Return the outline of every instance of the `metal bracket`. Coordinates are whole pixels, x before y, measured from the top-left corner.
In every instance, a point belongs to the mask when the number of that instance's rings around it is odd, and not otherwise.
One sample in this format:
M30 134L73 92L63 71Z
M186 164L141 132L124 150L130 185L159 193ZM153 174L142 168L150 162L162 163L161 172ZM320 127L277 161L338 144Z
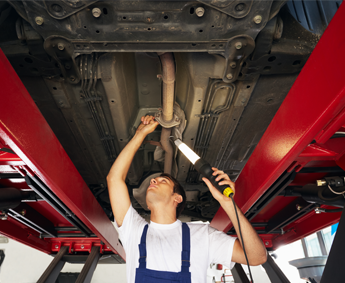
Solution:
M225 51L226 65L224 74L223 81L228 83L236 81L239 76L241 69L243 63L249 55L253 52L255 45L253 38L247 35L235 37L229 40Z
M255 46L255 40L250 36L243 34L230 38L225 48L225 51L220 53L215 52L214 54L219 54L225 57L226 61L224 70L223 81L226 83L231 83L237 80L240 75L241 68L243 63L247 58L253 51ZM213 52L208 52L211 54Z
M80 80L80 75L79 71L75 62L74 51L74 45L67 39L63 37L54 36L50 36L45 40L44 44L44 48L48 54L54 58L58 63L61 69L62 74L67 81L72 84L77 84Z

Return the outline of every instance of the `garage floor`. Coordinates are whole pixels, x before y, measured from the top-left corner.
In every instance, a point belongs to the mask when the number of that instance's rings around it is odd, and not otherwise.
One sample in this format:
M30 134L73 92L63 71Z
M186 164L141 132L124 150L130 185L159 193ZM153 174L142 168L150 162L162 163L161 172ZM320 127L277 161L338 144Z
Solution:
M27 246L10 239L8 239L8 243L0 243L0 249L5 250L5 259L0 270L0 283L36 283L39 278L52 260L52 257ZM126 265L105 265L99 264L96 269L92 279L92 283L126 283ZM277 263L285 273L292 283L305 283L304 280L299 279L298 271L286 262L290 259L286 252L292 247L286 246L277 251L278 258ZM270 282L263 268L259 266L251 268L255 283L270 283ZM220 282L224 269L220 271L216 269L216 264L208 270L207 277L207 283ZM80 272L83 266L79 264L66 264L61 272ZM226 282L234 282L231 276L226 276ZM226 271L225 275L231 275L230 271ZM247 271L246 266L243 270Z

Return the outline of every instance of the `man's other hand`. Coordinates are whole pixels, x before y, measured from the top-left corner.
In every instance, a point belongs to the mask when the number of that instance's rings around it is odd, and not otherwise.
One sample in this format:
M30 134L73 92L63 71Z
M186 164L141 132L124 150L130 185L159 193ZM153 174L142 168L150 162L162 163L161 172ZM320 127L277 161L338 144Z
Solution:
M235 195L235 183L230 180L229 176L222 171L217 169L217 168L212 167L213 172L214 171L212 175L217 176L216 179L219 185L228 185L233 191ZM205 182L214 198L219 202L224 201L230 201L231 199L222 194L219 190L214 187L208 179L204 177L204 178L201 179Z
M159 123L157 122L153 116L147 115L141 117L141 122L136 131L137 134L142 134L146 136L151 133L155 130Z

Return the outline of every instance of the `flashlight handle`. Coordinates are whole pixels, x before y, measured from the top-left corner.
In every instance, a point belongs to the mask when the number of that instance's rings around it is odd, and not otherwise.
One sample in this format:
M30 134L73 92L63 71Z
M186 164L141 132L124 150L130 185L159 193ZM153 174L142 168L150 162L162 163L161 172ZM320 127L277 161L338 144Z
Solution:
M229 185L219 185L216 180L215 180L217 176L215 176L211 175L211 177L207 177L215 188L216 188L224 195L228 197L232 197L234 193L233 192L233 191ZM212 172L214 172L213 169Z
M215 188L219 190L222 194L228 197L232 197L234 193L230 186L228 185L219 185L217 181L216 180L217 176L215 176L214 177L212 168L209 163L202 159L198 159L200 160L197 160L194 166L197 171L204 177L208 179Z

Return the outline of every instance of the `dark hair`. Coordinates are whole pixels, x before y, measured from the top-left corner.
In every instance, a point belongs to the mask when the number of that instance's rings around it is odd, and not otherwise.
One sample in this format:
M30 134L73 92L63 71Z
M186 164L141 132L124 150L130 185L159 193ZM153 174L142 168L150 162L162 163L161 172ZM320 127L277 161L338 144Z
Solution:
M161 177L165 177L169 179L173 182L173 192L178 194L182 196L183 199L181 203L180 202L176 208L176 218L178 218L181 214L186 204L186 194L183 187L180 184L174 177L169 174L165 173L163 173L159 176Z

